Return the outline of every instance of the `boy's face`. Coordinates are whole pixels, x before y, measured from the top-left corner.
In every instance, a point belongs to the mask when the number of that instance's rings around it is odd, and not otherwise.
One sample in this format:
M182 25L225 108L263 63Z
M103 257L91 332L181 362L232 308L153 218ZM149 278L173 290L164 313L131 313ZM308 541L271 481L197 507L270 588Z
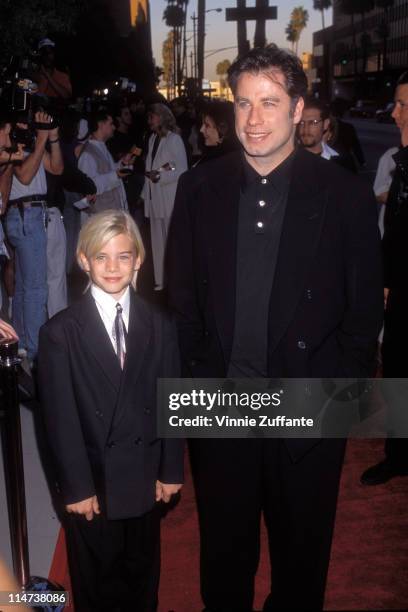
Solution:
M119 300L125 292L127 287L131 284L134 273L140 268L141 262L135 251L134 245L130 237L126 234L119 234L105 243L97 254L89 259L83 254L80 255L84 270L88 272L93 283L107 293L111 295L114 299Z

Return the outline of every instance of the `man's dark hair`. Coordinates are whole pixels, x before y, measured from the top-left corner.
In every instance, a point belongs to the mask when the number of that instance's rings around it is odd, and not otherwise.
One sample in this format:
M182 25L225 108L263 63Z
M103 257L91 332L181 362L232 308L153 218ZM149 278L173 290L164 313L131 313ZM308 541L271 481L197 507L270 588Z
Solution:
M112 109L112 115L114 119L120 118L122 113L123 109L129 108L129 104L127 102L123 101L114 106Z
M307 96L304 101L304 109L309 109L311 108L319 110L322 120L328 119L330 115L330 111L329 106L325 101L318 99L312 96Z
M98 124L101 122L107 121L109 117L112 117L112 113L106 109L98 110L91 114L88 120L89 132L93 133L98 130Z
M398 79L397 84L397 86L401 85L408 84L408 71L403 72Z
M244 73L250 73L256 75L260 73L268 74L278 69L284 76L286 84L286 90L292 101L296 101L300 98L304 98L307 93L307 79L300 60L297 56L288 51L278 48L276 44L271 44L264 48L253 48L246 54L238 58L233 62L228 71L228 83L234 95L236 90L238 78Z

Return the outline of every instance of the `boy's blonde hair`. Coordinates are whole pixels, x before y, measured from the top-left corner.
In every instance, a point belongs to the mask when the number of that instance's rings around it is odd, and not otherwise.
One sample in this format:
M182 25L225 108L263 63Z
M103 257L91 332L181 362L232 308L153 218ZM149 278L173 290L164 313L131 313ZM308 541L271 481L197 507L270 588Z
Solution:
M84 255L88 260L97 255L105 244L114 237L123 234L128 235L132 242L135 250L136 256L140 258L140 263L143 263L145 256L145 250L139 229L129 213L121 210L112 210L103 211L90 216L81 229L79 235L76 252L77 261L82 270L84 269L80 254ZM136 285L137 271L131 281L134 289ZM91 280L86 288L88 289L91 283Z

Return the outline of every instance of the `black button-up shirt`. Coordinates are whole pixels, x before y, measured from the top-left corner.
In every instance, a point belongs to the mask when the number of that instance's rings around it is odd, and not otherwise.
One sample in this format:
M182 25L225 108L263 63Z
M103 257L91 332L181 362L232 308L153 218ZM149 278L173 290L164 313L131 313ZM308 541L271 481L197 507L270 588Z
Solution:
M243 165L239 206L237 244L236 297L235 322L233 344L228 372L229 377L263 377L267 375L267 352L269 304L278 254L279 244L289 188L294 152L267 176L262 177L243 159Z

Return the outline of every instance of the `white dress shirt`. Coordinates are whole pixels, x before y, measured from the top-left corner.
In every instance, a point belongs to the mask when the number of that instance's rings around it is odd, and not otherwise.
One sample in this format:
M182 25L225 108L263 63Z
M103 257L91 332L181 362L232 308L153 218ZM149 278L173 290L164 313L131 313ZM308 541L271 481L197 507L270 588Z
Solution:
M122 308L122 317L126 331L128 331L130 303L130 291L128 286L125 292L119 300L117 300L94 284L91 285L91 293L95 301L98 310L116 354L116 342L113 334L114 324L117 312L116 308L116 304L120 304Z
M329 146L326 142L322 141L322 151L320 155L323 158L329 160L333 157L335 157L339 156L338 152Z

